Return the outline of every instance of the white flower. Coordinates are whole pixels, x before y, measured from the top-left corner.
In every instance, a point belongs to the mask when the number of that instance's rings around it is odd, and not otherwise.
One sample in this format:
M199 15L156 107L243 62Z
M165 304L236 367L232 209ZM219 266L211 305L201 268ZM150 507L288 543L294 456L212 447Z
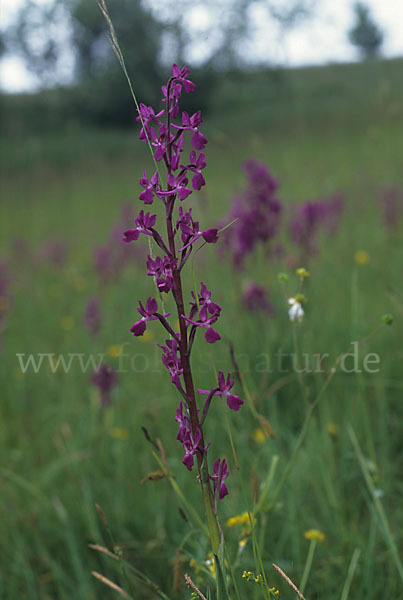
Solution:
M288 313L291 321L296 321L301 322L302 319L304 315L304 312L301 303L299 302L294 298L288 298L288 303L290 306Z

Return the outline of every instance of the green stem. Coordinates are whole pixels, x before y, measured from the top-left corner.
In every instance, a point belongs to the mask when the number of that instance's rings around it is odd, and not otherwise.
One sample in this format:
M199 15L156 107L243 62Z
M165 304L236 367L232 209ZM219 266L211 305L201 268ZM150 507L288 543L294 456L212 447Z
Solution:
M381 530L383 534L392 556L401 579L403 583L403 567L385 511L381 501L377 494L377 492L370 474L363 454L354 431L350 424L348 427L348 433L352 443L366 483L374 504L377 513L382 526Z
M308 405L310 403L309 398L309 393L304 381L304 379L301 367L300 354L297 333L297 328L298 324L294 323L292 327L293 333L293 340L294 350L296 358L298 372L297 370L298 379L302 394Z
M354 551L349 567L346 579L342 591L341 600L347 600L348 598L351 585L352 581L358 562L361 552L357 547Z
M310 544L303 573L299 588L302 595L303 594L306 586L311 569L314 555L317 543L317 540L313 539L310 542Z

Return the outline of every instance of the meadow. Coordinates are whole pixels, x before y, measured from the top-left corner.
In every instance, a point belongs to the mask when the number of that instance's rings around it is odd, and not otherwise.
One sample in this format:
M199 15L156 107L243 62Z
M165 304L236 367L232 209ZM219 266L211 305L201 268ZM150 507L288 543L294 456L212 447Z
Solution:
M281 599L297 597L272 564L276 563L298 586L309 569L304 595L307 599L348 600L403 598L401 479L403 456L401 433L403 288L402 284L403 170L403 91L400 75L402 61L383 61L359 65L338 65L279 73L277 80L261 71L221 82L201 130L208 136L206 186L189 198L204 228L228 222L232 201L247 185L241 165L250 158L263 162L280 184L276 193L283 207L282 225L270 252L259 245L240 267L217 245L209 244L196 254L186 281L190 290L194 280L205 282L222 308L219 326L222 343L209 346L196 339L192 362L197 388L212 385L215 371L234 371L231 347L243 382L236 381L236 391L246 400L239 413L223 413L219 401L210 408L207 434L216 455L225 456L230 467L229 495L218 504L237 589L230 598L263 598L261 586L241 575L256 570L250 523L241 515L256 506L256 533L266 577ZM143 265L149 251L145 240L123 247L121 237L141 208L139 178L153 167L146 146L138 141L138 130L122 131L72 127L61 130L5 136L0 143L0 254L1 418L0 599L91 599L120 597L90 573L94 570L120 585L135 598L191 598L182 578L186 571L203 591L215 583L207 539L200 530L203 508L195 473L183 468L175 415L179 399L160 362L159 347L165 336L156 323L149 324L146 335L135 339L128 330L137 318L137 302L155 293ZM345 204L334 230L319 225L313 252L308 253L290 236L289 221L297 205L336 194L342 195ZM68 372L44 360L39 370L22 368L18 355L38 357L38 353L95 355L118 371L109 406L101 407L99 389L91 382L92 368L84 371L75 359ZM301 324L289 321L287 298L296 294L301 281L295 270L302 267L310 271L302 289L307 300ZM329 353L321 372L296 373L289 360L296 348L314 358ZM335 360L360 340L356 372L337 371L321 394ZM248 308L244 293L253 282L265 288L271 310ZM141 428L163 445L170 476L162 477L154 446L147 441ZM91 333L84 313L91 297L99 302L99 331ZM118 547L132 569L88 546ZM362 366L368 353L380 356L371 373ZM313 411L303 394L321 398ZM390 195L395 197L391 218L385 212ZM94 505L101 506L109 525L107 529ZM388 327L381 317L392 313L394 322ZM287 355L280 369L277 353ZM168 312L173 309L172 299L165 300Z

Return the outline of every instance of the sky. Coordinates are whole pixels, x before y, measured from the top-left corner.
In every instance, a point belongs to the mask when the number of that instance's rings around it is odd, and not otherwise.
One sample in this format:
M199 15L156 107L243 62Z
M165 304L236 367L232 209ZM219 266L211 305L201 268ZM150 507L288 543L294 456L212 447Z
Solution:
M278 27L267 20L257 6L252 12L254 34L247 51L256 58L263 60L268 57L277 64L289 66L324 64L330 62L350 62L358 58L356 49L348 42L347 33L354 21L353 10L354 0L316 0L313 15L283 36ZM375 21L384 33L384 42L381 54L386 57L403 56L403 0L365 0ZM33 90L37 83L34 77L25 69L23 64L18 58L10 56L0 62L0 88L12 92ZM189 25L194 31L200 31L200 43L194 45L189 52L188 62L200 62L200 57L208 50L210 42L208 35L210 14L201 2L191 13ZM0 29L6 27L12 20L14 16L25 0L0 0ZM66 57L66 63L71 62L71 57ZM46 3L47 0L37 0L38 3ZM280 3L288 0L275 0Z

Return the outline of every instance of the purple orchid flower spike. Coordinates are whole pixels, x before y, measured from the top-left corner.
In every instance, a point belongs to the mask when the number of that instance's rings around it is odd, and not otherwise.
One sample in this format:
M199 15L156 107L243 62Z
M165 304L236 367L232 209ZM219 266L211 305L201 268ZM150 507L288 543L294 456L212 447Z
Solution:
M117 373L113 368L106 364L102 364L93 374L91 378L91 382L99 389L101 406L103 408L107 407L111 403L110 394L111 390L116 386L118 379Z
M175 63L166 86L162 87L164 108L159 112L144 104L140 104L138 119L141 123L140 139L151 144L155 161L161 161L160 169L165 169L165 175L159 178L157 170L149 180L146 171L140 181L142 190L138 198L148 206L160 199L165 215L164 231L155 229L156 216L142 210L135 220L135 227L124 231L124 242L137 241L141 234L147 235L163 252L156 258L151 249L147 261L147 272L154 279L159 292L172 293L181 332L175 332L167 318L170 314L159 314L157 300L150 296L144 306L139 300L139 318L130 329L135 336L143 336L148 322L159 320L169 336L163 345L158 344L162 351L161 360L182 398L175 418L179 426L177 438L184 446L183 463L190 472L196 462L207 516L216 509L217 500L229 494L225 482L228 475L226 459L217 459L209 476L207 451L209 446L204 440L203 426L209 405L214 395L225 398L230 409L237 411L244 401L231 392L234 382L220 371L217 386L209 391L198 390L208 395L201 414L196 401L190 357L196 333L203 328L207 343L214 343L221 337L213 327L220 316L221 307L211 299L211 292L203 282L198 294L191 292L189 316L184 315L187 299L182 270L198 239L208 243L216 243L218 239L218 228L201 228L198 221L192 217L192 209L184 210L179 204L205 185L204 170L206 166L206 155L202 151L209 141L199 130L202 120L200 110L191 115L185 111L179 114L179 102L183 89L188 93L193 92L195 85L189 78L189 67L179 68ZM264 189L270 197L271 212L265 221L266 225L275 213L273 182L265 171L252 165L249 170L254 184L254 208L245 225L240 252L247 246L253 246L248 237L253 229L254 239L263 237L261 222L268 206L262 199ZM183 159L184 145L187 137L192 145L188 162ZM209 520L211 540L219 536L219 526Z
M146 329L146 323L155 320L157 320L161 317L157 314L158 308L157 301L153 298L148 298L145 309L143 305L139 300L139 307L137 309L141 316L140 320L134 323L130 330L135 336L142 336ZM170 313L168 313L160 316L164 318L170 316Z
M85 325L88 330L93 336L97 335L101 327L102 323L102 319L100 305L98 298L93 297L88 300L86 305L84 317L84 321Z
M253 311L262 311L269 315L274 315L274 310L273 306L269 300L267 291L264 287L258 284L254 283L249 283L246 288L242 296L242 303L248 310Z
M245 161L244 170L248 179L248 185L243 194L235 198L229 218L237 221L225 233L223 237L227 247L231 251L234 263L238 267L242 266L248 254L252 252L258 243L265 244L267 252L268 245L278 233L281 222L282 207L276 196L276 192L278 185L277 181L272 176L265 165L253 160Z

